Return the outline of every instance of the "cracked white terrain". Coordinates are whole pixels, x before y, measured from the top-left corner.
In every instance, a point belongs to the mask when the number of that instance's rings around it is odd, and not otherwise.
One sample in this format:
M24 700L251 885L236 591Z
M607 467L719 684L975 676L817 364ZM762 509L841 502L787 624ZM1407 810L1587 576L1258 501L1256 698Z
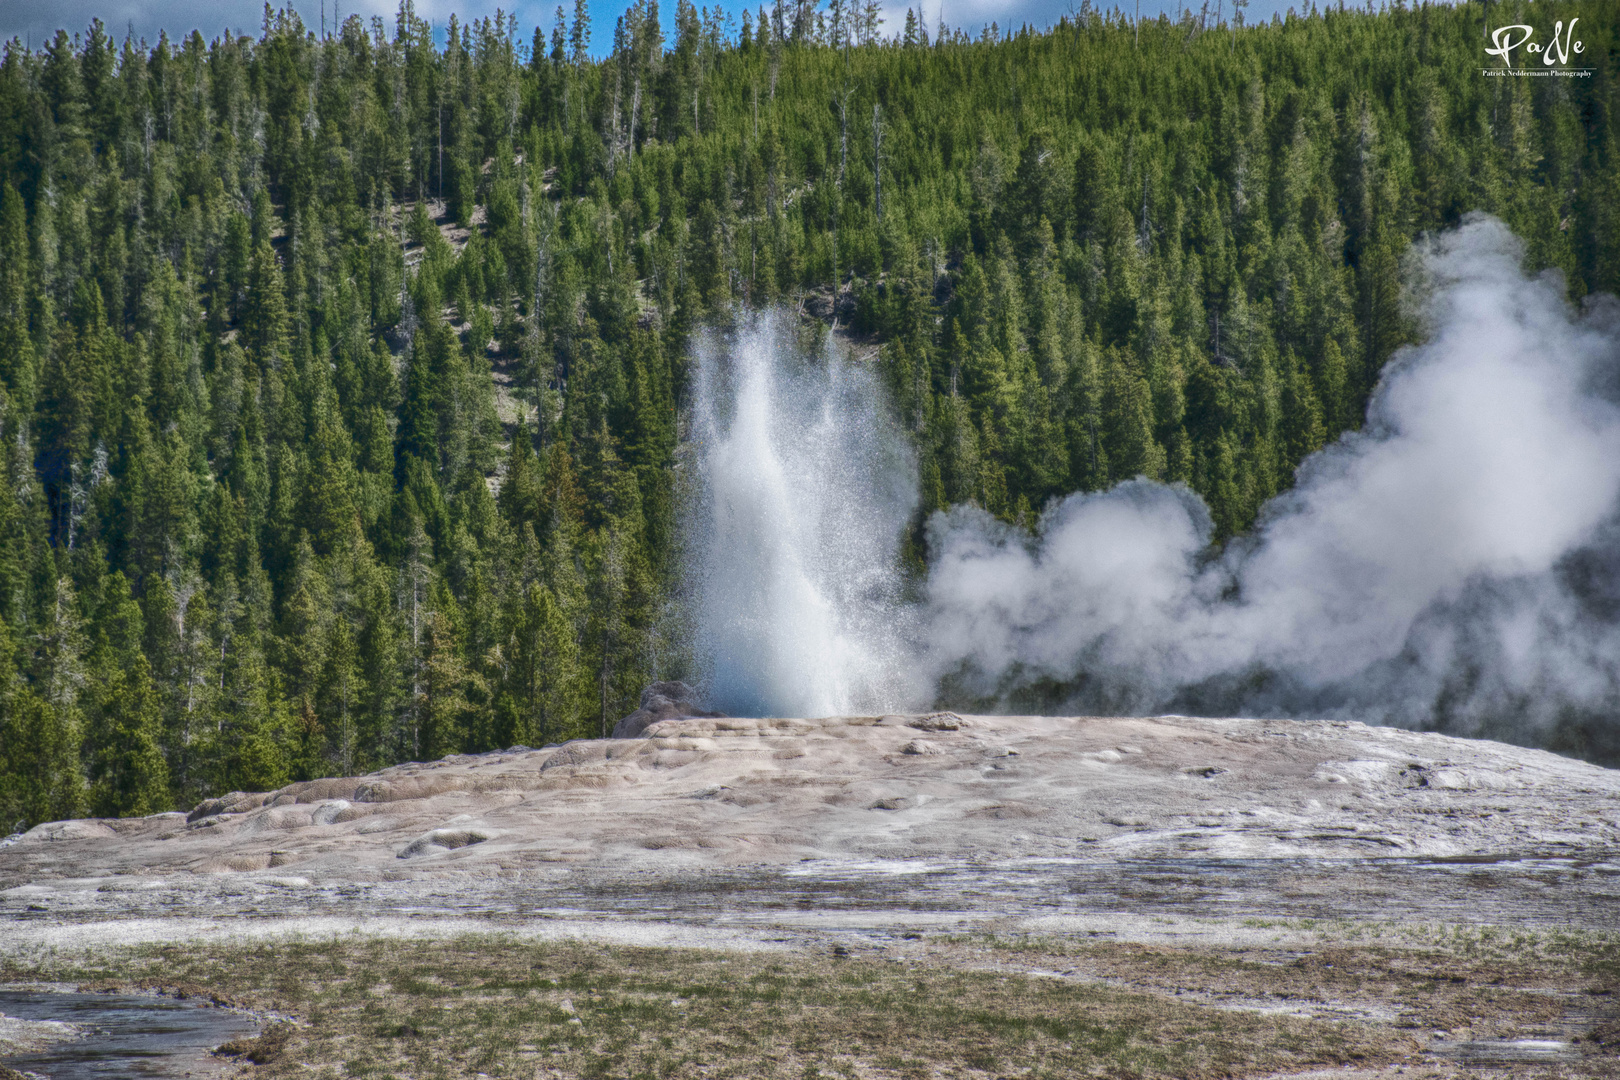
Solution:
M1140 916L1213 917L1287 915L1620 926L1620 773L1533 749L1355 724L1228 719L987 717L938 714L805 720L691 719L660 722L639 739L582 741L551 748L462 757L206 801L189 815L45 823L0 850L0 914L14 943L60 927L112 918L251 915L364 920L436 912L473 918L626 916L747 926L891 928L899 924L1106 925L1109 933L1149 934Z
M1319 954L1367 945L1374 973L1460 941L1611 934L1620 923L1620 773L1536 750L1355 724L1215 719L984 717L938 714L810 720L690 719L659 722L643 737L462 757L206 801L189 815L49 823L0 846L0 957L23 965L129 943L222 944L345 936L439 938L490 931L490 941L584 939L610 944L764 950L982 964L968 942L1016 938L1106 949L1075 970L1046 971L1038 954L1014 965L1025 974L1107 981L1222 1007L1411 1026L1410 1008L1379 990L1183 987L1187 971L1131 966L1133 956L1230 957L1287 971ZM1591 1066L1582 1041L1611 1020L1608 998L1559 984L1556 1008L1508 1003L1504 1021L1424 1020L1413 1061L1441 1071ZM1332 1074L1392 1080L1405 1067ZM1106 961L1122 966L1113 976L1080 969Z

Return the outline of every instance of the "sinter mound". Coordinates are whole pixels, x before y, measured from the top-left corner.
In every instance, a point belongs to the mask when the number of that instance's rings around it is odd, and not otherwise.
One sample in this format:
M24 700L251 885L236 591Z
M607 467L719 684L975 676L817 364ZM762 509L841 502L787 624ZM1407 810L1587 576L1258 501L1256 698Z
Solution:
M1620 773L1537 750L1357 724L1242 719L993 717L933 715L799 719L692 717L651 721L640 736L398 765L367 776L298 783L269 793L234 793L205 801L188 814L42 824L0 851L0 890L51 877L292 872L316 880L372 880L453 871L511 871L564 862L623 871L795 863L806 860L1062 858L1080 864L1152 859L1259 860L1591 858L1620 846ZM646 695L643 713L692 706L659 685Z

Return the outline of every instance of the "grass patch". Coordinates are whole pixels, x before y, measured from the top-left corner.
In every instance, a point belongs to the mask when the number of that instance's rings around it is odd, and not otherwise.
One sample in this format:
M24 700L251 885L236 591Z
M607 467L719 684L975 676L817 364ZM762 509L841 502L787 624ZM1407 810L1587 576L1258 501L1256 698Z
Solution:
M1461 1032L1473 1039L1541 1038L1546 1030L1568 1028L1567 1014L1583 1014L1595 1035L1620 1014L1620 934L1479 926L1357 927L1354 935L1294 921L1287 929L1305 932L1282 947L1209 949L1103 942L1087 937L979 934L934 938L935 963L1057 971L1157 993L1191 995L1206 1001L1319 1011L1326 1007L1391 1017L1396 1030Z
M530 943L493 935L441 941L346 939L237 946L154 947L4 966L7 980L50 979L109 987L206 987L212 997L296 1016L299 1024L275 1029L274 1046L236 1046L258 1077L309 1076L396 1078L569 1076L586 1078L755 1077L962 1077L988 1073L1034 1077L1218 1077L1328 1065L1385 1063L1405 1059L1415 1047L1402 1033L1366 1024L1325 1022L1188 1004L1162 995L1063 980L927 964L793 954L745 954L576 943Z

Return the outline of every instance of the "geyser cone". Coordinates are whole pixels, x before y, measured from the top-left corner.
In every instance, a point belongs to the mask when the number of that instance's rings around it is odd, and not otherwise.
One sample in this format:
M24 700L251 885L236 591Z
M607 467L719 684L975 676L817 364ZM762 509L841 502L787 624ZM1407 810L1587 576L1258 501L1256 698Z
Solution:
M770 312L748 321L732 336L711 335L698 342L693 432L697 453L696 491L685 518L690 585L695 597L695 648L714 703L729 712L753 715L823 715L903 706L918 696L903 661L912 639L907 611L900 602L899 543L916 501L916 466L876 377L831 343L816 357L796 348L790 316Z

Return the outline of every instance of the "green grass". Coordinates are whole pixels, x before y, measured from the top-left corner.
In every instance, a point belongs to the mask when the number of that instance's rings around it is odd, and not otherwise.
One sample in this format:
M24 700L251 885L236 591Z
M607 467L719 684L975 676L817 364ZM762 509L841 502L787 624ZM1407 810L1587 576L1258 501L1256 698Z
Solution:
M1342 921L1246 919L1244 928L1282 932L1264 944L1193 948L1105 942L1089 937L978 934L936 939L941 962L1064 971L1152 992L1192 995L1207 1001L1248 1002L1312 1012L1327 1008L1389 1017L1396 1032L1461 1031L1467 1039L1539 1037L1556 1030L1594 1036L1583 1041L1586 1054L1597 1054L1620 1072L1604 1034L1620 1020L1620 933L1441 924L1419 925Z
M1216 1077L1323 1065L1370 1064L1403 1060L1412 1049L1405 1036L1364 1024L1320 1022L1208 1007L1082 982L965 969L950 963L907 963L814 955L633 948L579 943L534 944L496 935L433 942L347 939L226 947L157 947L5 967L5 979L54 979L101 986L154 986L192 994L204 991L238 1003L295 1016L298 1024L282 1049L253 1069L255 1076L404 1078L569 1076L590 1078L757 1077L937 1077L993 1073L1035 1077Z

